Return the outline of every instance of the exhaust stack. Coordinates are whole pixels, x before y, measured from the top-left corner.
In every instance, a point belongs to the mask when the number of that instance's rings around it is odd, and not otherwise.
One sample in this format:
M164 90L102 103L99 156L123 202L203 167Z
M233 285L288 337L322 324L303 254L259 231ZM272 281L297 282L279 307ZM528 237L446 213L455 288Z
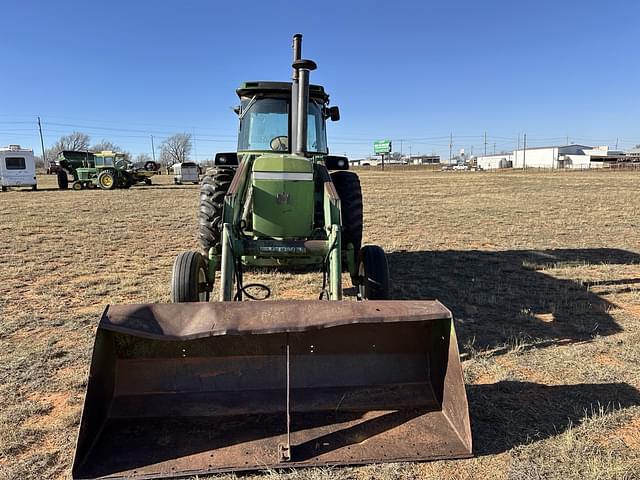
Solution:
M291 104L291 124L293 152L298 155L304 156L307 151L308 114L309 92L309 72L318 68L315 62L301 58L302 38L302 34L296 34L293 38L293 47L294 61L292 65L293 69L292 95Z
M291 118L291 134L290 144L292 147L296 145L296 135L297 115L298 93L298 71L293 67L292 77L291 100L290 114ZM293 42L292 46L293 52L293 63L301 59L302 39L302 34L295 34L293 37Z

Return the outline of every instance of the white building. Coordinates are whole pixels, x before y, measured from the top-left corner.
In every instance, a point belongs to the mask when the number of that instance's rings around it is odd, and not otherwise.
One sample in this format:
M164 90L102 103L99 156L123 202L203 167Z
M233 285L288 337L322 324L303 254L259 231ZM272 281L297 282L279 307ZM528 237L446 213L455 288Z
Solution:
M586 145L572 144L561 146L532 147L525 149L518 149L511 152L477 157L477 165L484 170L510 167L522 169L524 168L571 169L602 168L606 163L617 162L624 158L624 152L609 150L607 146L592 147Z
M551 169L564 168L571 168L574 164L588 167L590 158L583 154L583 149L592 149L592 147L584 145L572 144L571 145L557 146L536 147L514 150L513 155L513 168L547 168Z
M504 168L508 168L512 167L513 157L513 153L501 153L499 154L480 156L476 157L476 164L478 168L484 170Z

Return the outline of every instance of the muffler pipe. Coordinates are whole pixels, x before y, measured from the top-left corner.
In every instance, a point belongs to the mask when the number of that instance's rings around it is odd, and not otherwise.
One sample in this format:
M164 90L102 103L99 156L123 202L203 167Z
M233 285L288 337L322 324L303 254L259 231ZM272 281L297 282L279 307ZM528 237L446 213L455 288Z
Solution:
M314 61L303 59L293 62L293 67L297 72L298 80L296 114L295 135L295 148L294 153L303 156L307 153L308 112L309 96L309 77L310 71L315 70L317 66Z
M302 59L301 53L302 49L302 34L297 33L293 37L293 62ZM297 71L294 66L292 74L293 81L297 80Z
M299 83L298 74L298 70L293 66L292 78L291 97L290 117L291 115L291 133L290 146L294 148L297 143L297 123L298 87ZM301 56L302 46L302 34L297 33L293 37L293 42L292 46L293 52L293 61L294 63L302 58Z

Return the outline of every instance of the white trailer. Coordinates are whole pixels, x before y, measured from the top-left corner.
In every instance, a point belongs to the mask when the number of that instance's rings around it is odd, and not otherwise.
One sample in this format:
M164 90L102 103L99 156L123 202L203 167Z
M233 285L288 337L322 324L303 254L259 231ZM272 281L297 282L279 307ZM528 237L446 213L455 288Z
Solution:
M30 187L34 190L37 190L37 185L35 163L35 159L33 154L33 150L21 148L20 145L9 145L8 147L0 148L0 184L3 192L7 191L8 187Z
M190 162L184 162L182 163L178 163L173 165L174 181L175 184L180 184L188 182L199 183L199 169L196 163Z

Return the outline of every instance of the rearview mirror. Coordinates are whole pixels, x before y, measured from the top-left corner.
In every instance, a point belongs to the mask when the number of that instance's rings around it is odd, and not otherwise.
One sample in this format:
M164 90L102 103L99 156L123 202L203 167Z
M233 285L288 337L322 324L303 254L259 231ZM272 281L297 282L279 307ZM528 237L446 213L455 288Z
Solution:
M238 158L236 152L228 152L226 153L217 153L215 157L214 164L217 166L238 166Z
M330 155L325 158L325 165L328 170L349 170L349 162L347 157L341 156L334 156Z

